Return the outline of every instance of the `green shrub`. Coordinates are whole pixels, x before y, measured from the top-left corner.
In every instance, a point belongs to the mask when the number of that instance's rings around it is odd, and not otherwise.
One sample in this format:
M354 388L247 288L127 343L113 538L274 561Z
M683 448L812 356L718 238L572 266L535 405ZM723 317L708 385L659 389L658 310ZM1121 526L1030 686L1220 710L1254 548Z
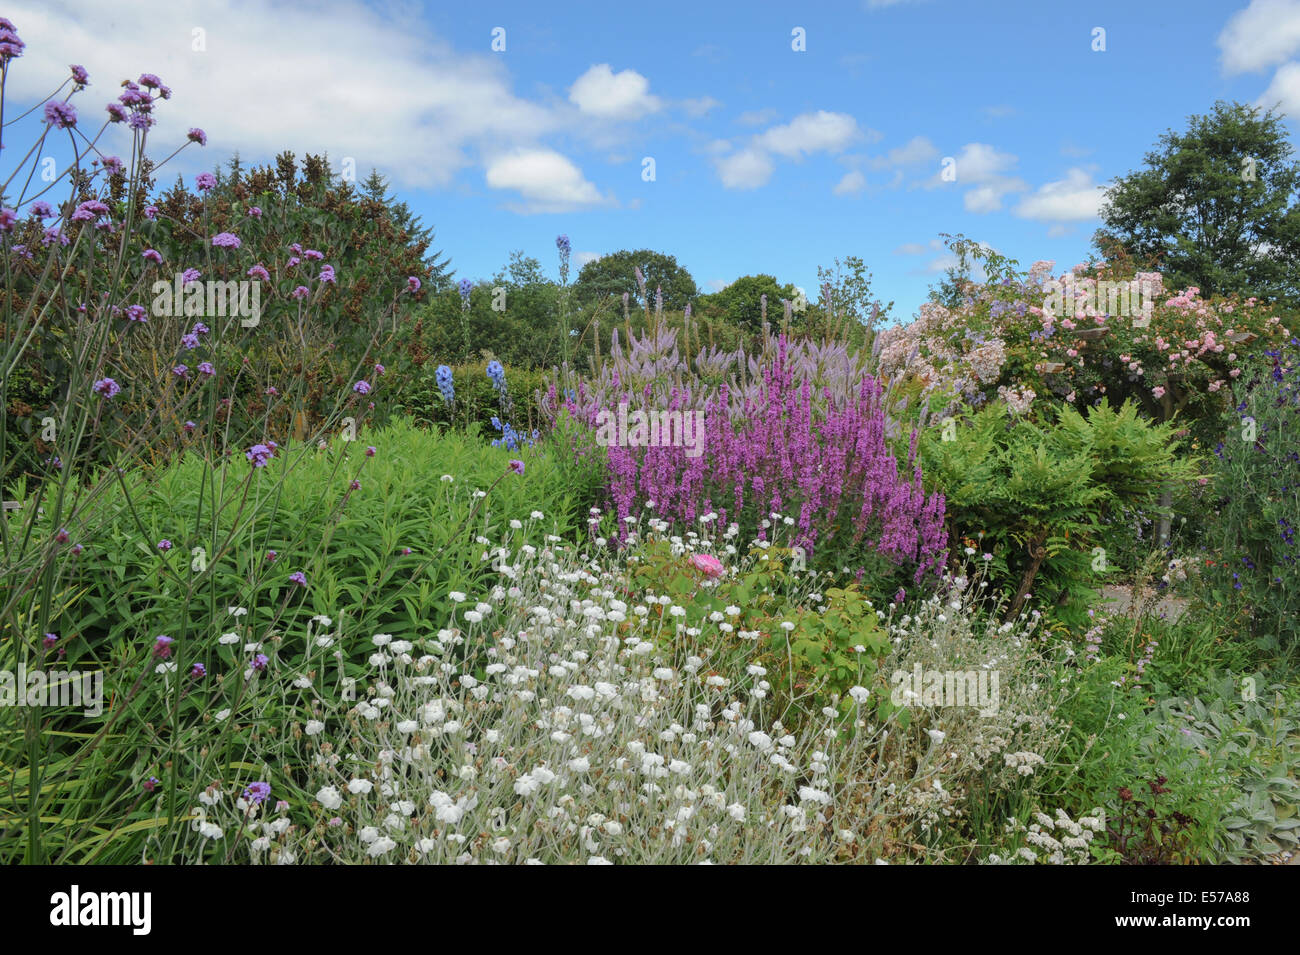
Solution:
M997 401L962 421L950 420L926 431L921 446L924 473L944 494L955 554L968 550L976 560L990 552L993 579L1012 595L1011 614L1019 611L1032 594L1061 621L1076 628L1086 624L1086 610L1109 569L1104 549L1096 547L1102 519L1124 505L1154 507L1162 486L1185 482L1192 474L1191 464L1178 456L1173 424L1152 424L1140 418L1129 402L1117 410L1105 403L1088 409L1086 417L1068 405L1047 421L1012 418L1006 405Z
M1227 419L1225 436L1214 452L1215 519L1209 535L1217 557L1207 574L1215 586L1214 598L1249 611L1249 633L1266 646L1295 649L1300 631L1300 546L1295 538L1300 526L1300 426L1300 343L1295 338L1266 354L1271 363L1258 367L1236 389L1237 405Z

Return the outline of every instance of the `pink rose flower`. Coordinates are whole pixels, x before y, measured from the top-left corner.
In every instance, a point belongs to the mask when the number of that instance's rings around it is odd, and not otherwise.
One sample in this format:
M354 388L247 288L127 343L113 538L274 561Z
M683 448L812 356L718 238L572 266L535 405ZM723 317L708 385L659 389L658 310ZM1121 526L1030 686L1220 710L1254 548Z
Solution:
M689 562L697 569L709 577L719 577L724 573L725 569L722 563L715 557L711 555L698 553L692 555Z

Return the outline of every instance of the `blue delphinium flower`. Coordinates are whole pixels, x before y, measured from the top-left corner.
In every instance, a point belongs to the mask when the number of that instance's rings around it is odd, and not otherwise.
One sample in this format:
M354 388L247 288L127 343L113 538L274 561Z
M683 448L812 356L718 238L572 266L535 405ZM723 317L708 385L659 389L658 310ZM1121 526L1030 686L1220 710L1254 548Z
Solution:
M446 403L450 404L454 402L455 395L452 371L447 365L441 365L436 369L435 376L437 385Z
M506 387L505 374L504 369L498 360L491 360L487 366L486 371L487 375L492 381L493 387L499 392L504 391Z
M467 279L462 279L459 284L459 291L463 308L468 308L470 303L470 294L473 288L473 284L471 280Z

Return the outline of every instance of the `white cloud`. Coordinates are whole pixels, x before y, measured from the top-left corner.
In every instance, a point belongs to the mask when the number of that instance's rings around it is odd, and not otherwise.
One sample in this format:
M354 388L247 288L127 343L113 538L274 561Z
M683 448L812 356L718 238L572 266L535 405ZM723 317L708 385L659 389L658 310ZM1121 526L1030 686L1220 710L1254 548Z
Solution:
M866 187L866 177L858 170L851 170L842 177L840 181L833 189L834 195L857 195Z
M607 202L594 185L587 181L578 167L563 155L550 149L534 148L518 150L499 156L488 163L485 175L486 183L490 188L517 191L527 202L522 206L510 206L517 211L530 212L563 211Z
M599 253L588 251L576 251L574 254L574 261L579 269L589 263L599 259L603 256Z
M736 153L716 160L715 164L724 187L739 189L751 189L760 187L769 181L774 170L774 165L770 157L760 150L747 148Z
M714 162L724 186L728 188L750 189L765 185L770 179L774 170L773 154L796 161L814 152L838 152L855 139L880 135L873 131L860 129L853 117L846 114L819 111L798 116L789 123L772 127L751 139L750 144L732 155L716 158Z
M893 250L893 254L913 256L926 254L930 250L940 248L940 243L936 240L931 240L930 244L914 243L904 243Z
M732 283L729 281L722 279L713 279L706 282L705 286L712 294L722 290Z
M691 118L700 118L724 104L710 96L696 98L689 98L680 102L683 109Z
M822 151L833 152L841 150L861 134L855 119L849 115L821 110L815 113L802 114L788 124L772 127L755 139L755 146L791 159L801 158L805 153ZM865 131L868 136L875 135L873 131Z
M583 113L603 119L630 120L658 111L663 105L659 98L649 93L649 81L643 76L629 68L614 74L609 64L597 64L592 66L570 86L569 99Z
M208 148L188 147L164 174L210 167L239 151L247 164L263 164L288 147L298 155L327 153L333 165L351 156L361 177L373 167L399 185L414 187L446 186L461 169L476 164L484 148L498 150L532 143L561 125L557 113L514 95L504 58L459 52L430 31L416 10L375 12L364 5L329 0L298 8L272 0L177 0L162 4L139 0L90 5L79 0L10 0L5 10L28 45L24 56L10 64L7 83L9 97L31 101L44 97L67 76L69 62L82 64L90 71L91 88L74 98L83 115L99 121L122 80L145 71L157 73L175 94L155 111L159 124L150 132L155 156L181 142L192 125L207 130ZM114 126L104 143L105 151L126 154L127 144ZM206 53L191 49L194 28L206 29ZM346 64L346 82L340 82L340 64Z
M1300 62L1291 62L1278 69L1270 85L1258 101L1258 105L1270 109L1281 103L1281 110L1294 120L1300 121Z
M872 161L873 168L880 169L926 162L938 157L939 152L936 146L925 136L916 136L902 146L889 150L884 156L874 157Z
M1300 0L1252 0L1249 6L1232 17L1219 35L1217 42L1222 52L1223 69L1227 73L1256 72L1285 61L1300 49Z
M1008 192L1013 190L1013 184L1018 181L1010 180L1005 184L1000 182L982 185L968 191L963 196L963 205L966 211L977 214L985 214L1002 209L1002 197Z
M1066 222L1087 220L1097 217L1106 187L1092 182L1091 175L1082 169L1072 168L1067 173L1066 179L1047 183L1031 195L1024 198L1013 211L1018 217L1047 222Z
M998 152L994 146L982 143L970 143L963 146L961 152L953 158L955 162L955 185L975 185L994 182L1001 178L1006 170L1018 162L1018 157L1013 154ZM928 183L929 187L946 185L948 181L942 180L942 168L932 178Z
M776 118L779 114L775 109L763 109L759 110L752 110L743 112L736 118L735 122L741 125L752 126L759 126L770 122Z

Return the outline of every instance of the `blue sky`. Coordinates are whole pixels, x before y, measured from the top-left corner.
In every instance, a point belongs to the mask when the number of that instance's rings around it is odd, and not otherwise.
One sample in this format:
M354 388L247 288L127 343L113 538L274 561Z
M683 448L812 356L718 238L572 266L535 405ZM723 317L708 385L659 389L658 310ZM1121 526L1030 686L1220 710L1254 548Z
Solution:
M1068 268L1088 254L1102 186L1138 166L1161 133L1224 99L1272 105L1300 118L1300 0L1045 3L1041 0L864 0L848 3L374 3L232 0L103 3L23 0L5 5L29 49L11 68L9 95L27 104L51 91L74 61L89 68L93 85L76 99L85 115L97 115L122 78L154 71L176 91L153 134L164 143L179 142L190 125L206 129L210 145L187 150L169 169L191 175L238 150L247 162L263 162L282 149L328 153L337 168L348 157L362 177L376 167L436 233L458 277L488 278L519 248L556 273L555 235L567 233L578 261L619 249L645 247L673 254L706 291L753 272L769 272L816 295L817 267L845 255L860 255L874 274L876 293L909 316L949 261L938 234L960 232L1028 265L1041 257ZM954 160L955 182L940 178L945 157ZM494 28L504 28L504 51L492 50ZM1105 51L1094 51L1094 29L1104 29ZM805 50L793 50L795 28L803 29ZM647 156L654 162L654 181L642 178Z

